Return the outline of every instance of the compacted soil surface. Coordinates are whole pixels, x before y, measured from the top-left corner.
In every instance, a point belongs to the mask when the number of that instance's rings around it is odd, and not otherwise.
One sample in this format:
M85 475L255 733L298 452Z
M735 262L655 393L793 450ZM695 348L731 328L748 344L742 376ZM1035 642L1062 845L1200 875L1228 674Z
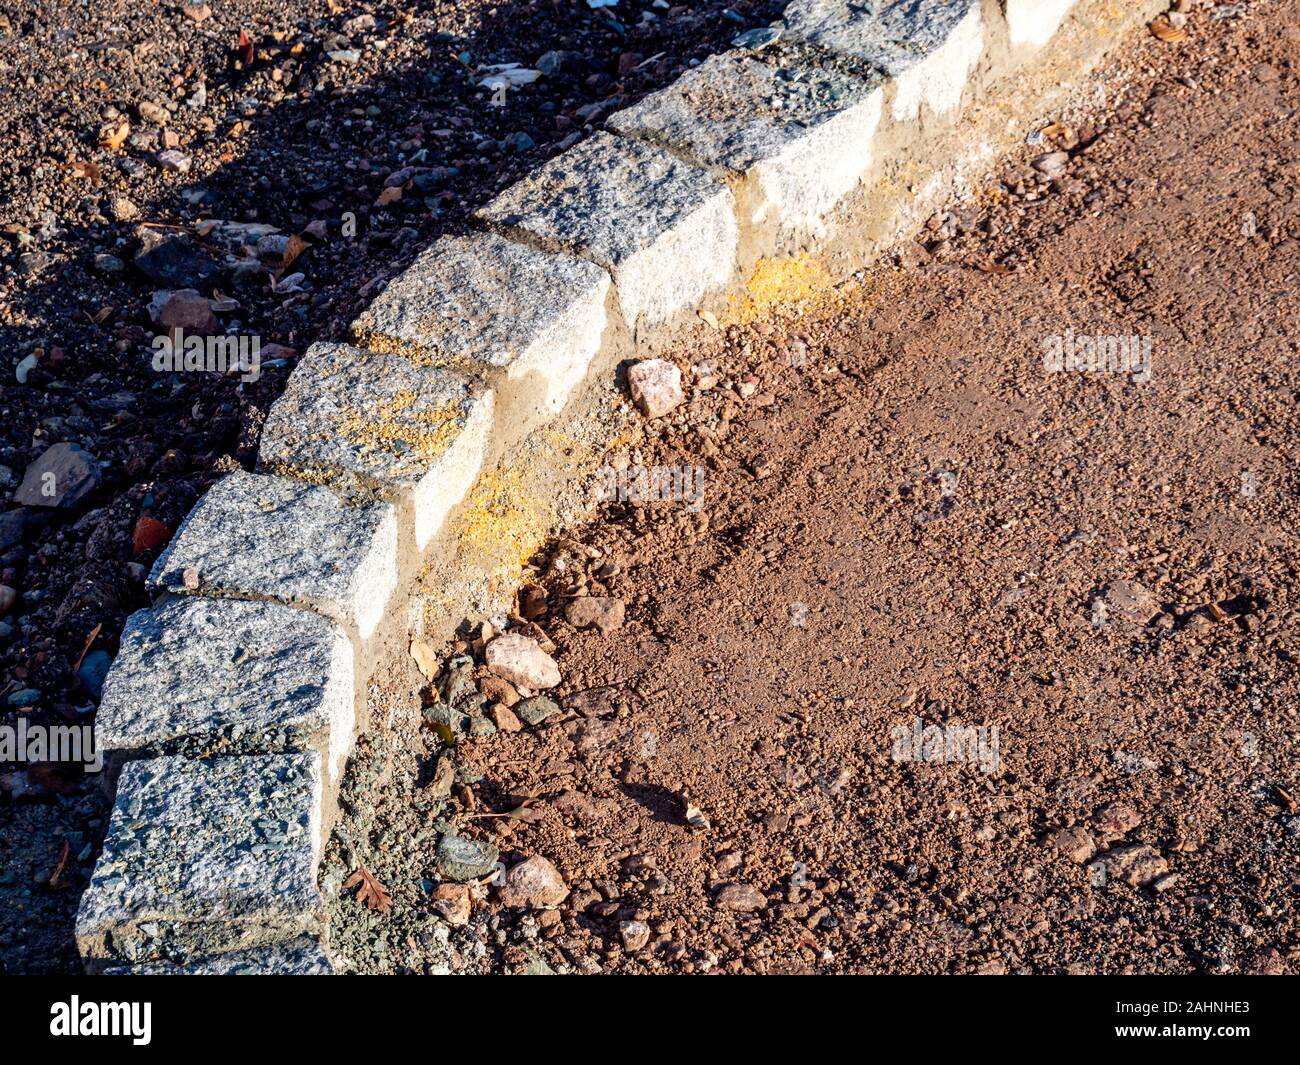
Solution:
M746 30L769 22L780 6L761 0L629 0L593 8L584 0L530 3L430 0L399 4L293 0L216 0L191 4L17 0L0 5L0 612L0 723L88 724L126 615L146 604L146 571L190 506L223 471L252 465L262 421L301 352L315 339L338 339L384 284L438 235L463 229L472 212L509 183L599 126L606 114L663 85ZM0 765L0 971L76 968L70 920L103 829L107 796L77 765ZM228 334L260 343L260 375L155 371L152 340L179 326L187 335ZM55 472L56 494L21 491L44 472ZM504 90L481 84L513 63ZM60 443L58 466L36 466Z
M1026 147L971 198L939 214L888 264L817 295L811 261L774 271L728 322L704 324L670 356L684 373L685 402L654 422L631 417L628 437L606 457L611 467L703 471L702 496L610 502L538 557L513 617L465 634L417 709L363 740L343 794L346 815L327 855L324 885L334 900L334 946L347 965L365 971L1072 973L1294 973L1300 965L1297 876L1300 865L1300 575L1297 571L1300 293L1300 24L1290 3L1192 7L1183 43L1142 35L1100 70L1074 109L1044 118ZM484 639L504 624L552 652L561 682L528 699L484 668ZM355 893L359 867L392 896ZM805 298L768 304L756 296L803 288Z

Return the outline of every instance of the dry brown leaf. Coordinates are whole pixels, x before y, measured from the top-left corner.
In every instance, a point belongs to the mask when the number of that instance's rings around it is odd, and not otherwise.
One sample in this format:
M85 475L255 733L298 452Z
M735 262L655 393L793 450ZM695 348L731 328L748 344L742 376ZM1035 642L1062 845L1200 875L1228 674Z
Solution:
M360 884L360 887L355 897L357 901L365 905L372 910L387 914L391 907L391 898L385 888L363 865L341 886L345 890Z
M58 887L59 880L64 870L70 854L70 846L69 841L65 838L61 850L59 858L55 867L48 880L49 887Z
M383 189L376 200L374 206L384 206L400 200L402 197L402 190L400 186L390 186Z
M1072 150L1079 145L1080 139L1077 131L1071 125L1055 122L1045 127L1041 132L1042 137L1066 150Z
M285 248L283 266L286 268L297 259L308 246L301 236L295 234L289 237Z
M102 629L102 622L95 625L85 642L80 654L72 667L72 672L75 674L79 669L86 655L95 641Z
M101 131L99 146L109 150L116 151L124 144L130 132L130 123L124 120L116 128L106 127Z
M100 169L95 163L88 161L77 161L66 165L72 176L89 180L93 186L97 187L102 184L102 177Z
M1161 15L1149 24L1149 28L1152 34L1164 43L1178 43L1186 40L1188 35L1184 30L1173 25L1166 15Z
M520 805L508 812L507 816L516 820L520 820L530 823L538 823L543 819L544 815L542 810L534 808L530 801Z

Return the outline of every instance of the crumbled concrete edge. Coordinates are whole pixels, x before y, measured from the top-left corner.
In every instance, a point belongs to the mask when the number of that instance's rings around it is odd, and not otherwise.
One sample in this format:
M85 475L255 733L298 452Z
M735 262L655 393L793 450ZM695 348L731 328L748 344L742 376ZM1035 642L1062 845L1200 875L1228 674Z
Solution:
M431 559L470 569L455 552L458 513L477 481L539 433L612 363L662 350L692 315L744 292L740 280L765 260L810 252L860 268L943 200L957 174L988 154L961 125L966 117L1006 106L998 89L1048 70L1077 77L1126 32L1168 5L1162 0L1139 0L1120 9L1109 0L924 0L887 10L879 25L842 0L791 0L775 42L718 55L610 120L606 129L550 161L478 212L480 232L436 243L378 297L353 327L352 344L316 344L300 362L264 429L258 475L235 474L200 502L151 575L163 598L134 625L140 648L115 662L107 691L173 693L188 681L193 728L178 747L143 742L173 724L174 706L134 706L133 732L104 751L122 776L104 850L79 907L78 941L88 968L118 974L333 973L317 865L337 811L339 776L363 721L370 677L405 648L412 586ZM308 700L310 728L282 728L294 714L268 715L238 670L247 659L253 688L290 690L325 644L353 660ZM192 681L163 653L159 625L189 603ZM235 623L240 612L259 611L257 647ZM299 611L318 616L317 628L269 623ZM483 575L448 571L448 588L473 587ZM1045 84L1018 98L1023 112L1054 91ZM167 677L126 676L125 670L170 671Z

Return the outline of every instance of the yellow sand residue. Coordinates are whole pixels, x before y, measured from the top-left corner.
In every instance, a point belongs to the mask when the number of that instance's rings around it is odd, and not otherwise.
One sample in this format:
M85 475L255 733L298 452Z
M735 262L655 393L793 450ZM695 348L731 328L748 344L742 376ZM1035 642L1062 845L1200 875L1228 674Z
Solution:
M500 467L482 474L468 494L458 534L460 549L474 552L512 580L544 544L557 518L557 504L561 493L585 472L598 468L604 452L589 442L547 427L536 433L534 446L518 466Z
M346 415L340 427L341 434L351 442L373 451L382 451L429 461L441 457L450 446L457 433L459 409L455 402L449 402L430 410L412 411L417 398L413 392L401 391L377 408L363 412L354 411Z
M546 501L528 490L524 473L516 469L498 469L481 474L468 495L458 539L460 545L495 561L498 566L522 567L543 543L555 515Z
M820 260L810 255L802 255L794 258L760 260L747 281L745 291L730 297L730 316L739 324L746 324L759 318L775 314L801 314L809 303L821 298L835 287L835 281Z
M910 188L921 183L924 177L924 173L915 160L908 159L888 166L880 176L876 185L877 191L883 194L893 195L899 188Z
M593 468L598 464L606 450L595 447L589 442L551 428L543 428L541 432L541 437L552 453L550 457L554 464L576 470Z
M619 431L613 436L604 450L603 454L608 455L624 448L636 445L643 437L643 427L638 423L632 423ZM626 401L620 396L612 401L611 406L616 409L628 407Z

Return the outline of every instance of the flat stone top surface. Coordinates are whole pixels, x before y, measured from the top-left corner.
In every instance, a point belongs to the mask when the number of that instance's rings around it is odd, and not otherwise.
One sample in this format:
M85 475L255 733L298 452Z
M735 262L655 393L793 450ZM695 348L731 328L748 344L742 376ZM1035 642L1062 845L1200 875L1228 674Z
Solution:
M97 739L105 750L126 750L187 737L202 739L228 728L247 736L288 727L326 733L341 707L334 704L352 698L352 648L337 625L312 613L277 604L187 597L130 615L122 637L118 656L106 680L96 723Z
M729 197L730 193L703 170L683 164L661 148L599 132L554 159L507 190L478 213L478 217L491 223L516 226L554 245L584 251L610 270L679 226L689 225L689 216L718 197Z
M235 757L198 761L177 757L132 761L123 768L104 848L76 918L78 936L154 920L200 924L258 920L270 925L315 912L319 905L315 868L321 797L320 756L313 754Z
M475 383L461 375L418 363L405 356L373 353L344 344L321 343L311 346L292 375L285 393L272 409L263 432L260 456L263 465L276 471L282 464L295 472L340 471L373 485L417 483L453 444L478 394Z
M651 95L634 106L610 116L606 126L624 134L641 136L677 146L705 165L719 165L740 171L783 152L802 132L869 98L881 81L867 82L832 71L791 65L780 67L744 55L726 54L715 55L680 77L671 87Z
M352 326L357 336L375 345L390 341L443 355L448 359L504 367L513 362L533 340L560 320L578 299L601 297L609 276L595 264L567 255L533 249L491 233L462 237L444 237L432 244L384 292Z
M182 593L186 568L194 567L203 586L231 589L287 601L312 600L346 601L373 551L383 546L375 542L384 526L393 520L393 508L388 503L349 508L329 490L285 479L237 471L217 482L191 511L150 574L151 584Z
M900 74L941 47L957 24L978 4L978 0L874 0L792 0L784 14L785 25L797 36L827 49L856 56L873 64L891 76Z

